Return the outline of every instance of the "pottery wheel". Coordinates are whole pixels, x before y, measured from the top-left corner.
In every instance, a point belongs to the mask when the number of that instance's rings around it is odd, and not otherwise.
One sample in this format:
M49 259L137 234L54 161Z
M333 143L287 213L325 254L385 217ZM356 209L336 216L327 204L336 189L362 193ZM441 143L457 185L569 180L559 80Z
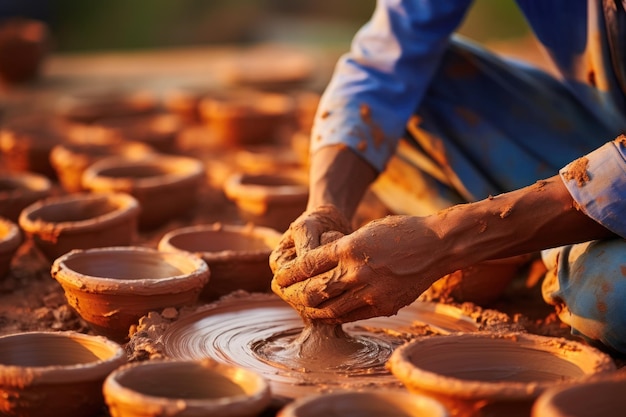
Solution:
M363 364L357 363L347 367L313 371L273 363L262 355L262 347L267 344L293 340L299 335L303 327L302 320L290 306L273 294L246 294L242 296L227 296L172 323L162 335L164 354L170 358L185 359L200 359L209 357L218 361L243 367L258 372L269 380L274 397L289 399L316 392L364 388L370 386L394 388L402 388L401 384L384 366L393 349L415 336L417 327L427 325L437 332L443 333L478 331L478 326L470 317L464 316L454 307L418 302L404 308L396 316L375 318L344 324L343 329L346 334L376 347L375 358Z

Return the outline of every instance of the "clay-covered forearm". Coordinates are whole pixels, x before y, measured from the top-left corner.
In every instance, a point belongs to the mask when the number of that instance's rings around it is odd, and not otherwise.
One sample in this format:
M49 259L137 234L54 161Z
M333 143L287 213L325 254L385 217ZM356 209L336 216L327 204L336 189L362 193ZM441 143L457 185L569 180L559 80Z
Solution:
M307 210L311 210L323 205L335 205L347 219L351 219L367 189L377 176L376 170L367 162L346 146L337 145L323 147L315 152L311 157L310 182L310 192Z
M529 187L485 199L479 202L456 206L438 213L430 217L429 224L442 240L449 243L450 257L458 256L465 260L468 265L482 261L533 252L553 247L614 236L613 233L586 215L579 209L559 177L555 176L546 180L539 181Z

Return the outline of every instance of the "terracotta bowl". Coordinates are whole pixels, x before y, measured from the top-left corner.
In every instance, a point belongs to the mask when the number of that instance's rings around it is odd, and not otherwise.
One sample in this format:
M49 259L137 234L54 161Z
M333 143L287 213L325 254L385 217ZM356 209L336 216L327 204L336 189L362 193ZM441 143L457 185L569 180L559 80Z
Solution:
M71 121L83 123L89 123L111 117L129 116L152 113L157 110L159 102L155 94L147 90L138 90L134 91L119 89L87 89L89 90L77 91L65 95L60 98L56 104L56 113L60 116Z
M227 197L237 205L241 218L254 224L273 228L283 233L295 219L305 210L308 197L308 187L303 176L298 173L290 173L286 171L279 174L257 174L235 173L230 176L224 185L224 191Z
M201 258L189 253L168 253L149 248L135 247L108 247L85 250L74 250L56 259L51 268L51 275L62 286L69 305L98 333L120 342L126 341L130 328L137 323L138 319L151 311L159 311L168 307L179 307L195 304L202 289L208 282L210 273L207 265Z
M68 125L54 116L46 115L25 115L14 117L5 121L0 129L0 150L6 170L10 172L32 172L40 174L52 179L56 179L56 173L50 163L49 159L52 148L58 144L67 141Z
M129 158L141 158L156 151L148 145L141 142L132 141L110 140L109 141L81 142L66 143L57 145L52 149L50 156L50 161L56 172L60 183L65 191L70 192L77 192L84 191L82 184L82 176L85 170L91 165L99 160L113 156L121 156Z
M199 160L187 157L155 154L138 159L132 159L124 157L108 157L93 164L84 171L82 181L83 187L94 192L125 192L131 194L139 201L142 210L139 219L139 226L142 230L155 228L189 211L196 203L196 198L200 188L206 182L204 164Z
M163 103L166 110L173 114L175 114L188 123L195 124L201 122L199 108L200 102L206 97L213 94L213 89L207 86L180 86L167 91L164 96Z
M112 371L126 363L125 351L120 345L103 337L87 335L69 331L67 332L33 332L12 334L0 337L0 412L3 416L28 417L45 417L52 416L79 417L96 415L105 407L102 389L105 379Z
M13 221L17 221L22 210L29 205L50 195L52 191L52 184L50 180L42 175L28 172L17 172L15 173L0 173L0 216Z
M276 141L282 128L294 124L296 109L294 100L288 94L269 93L253 90L235 90L225 94L215 94L205 98L200 102L199 111L202 119L214 132L224 146L239 146L271 143Z
M168 251L187 251L201 256L208 265L211 272L211 281L203 290L201 298L205 300L213 300L237 290L244 290L248 292L269 292L273 275L269 266L269 256L271 252L278 244L282 235L276 230L264 227L249 225L244 226L215 223L211 224L186 227L174 230L164 235L158 245L159 250Z
M0 217L0 278L4 277L7 273L9 271L12 259L16 252L22 242L22 236L18 225L7 219Z
M302 166L298 157L290 148L286 148L278 145L257 145L255 146L248 146L238 150L235 156L237 166L244 172L253 174L274 173L282 172L286 170L293 171L300 169Z
M37 248L50 262L71 250L120 245L127 245L133 242L137 233L137 223L140 207L136 199L127 194L121 193L93 194L87 193L77 194L46 198L38 201L25 208L21 213L18 221L20 226L28 238L32 240Z
M448 417L449 414L443 405L434 399L421 395L414 394L403 391L386 389L382 390L351 391L314 395L300 398L290 403L279 411L277 417L301 417L342 416L377 417L383 416L414 417L426 416L431 417Z
M586 382L548 390L541 395L534 404L531 413L532 417L581 417L614 416L624 415L626 408L626 372L620 371Z
M615 365L609 356L593 348L574 341L520 333L500 334L478 333L467 333L442 336L429 336L414 340L395 350L388 362L390 370L410 391L431 396L439 400L456 415L465 416L505 415L510 416L528 416L532 405L536 398L548 388L585 379L599 373L614 370Z
M103 392L112 417L150 417L154 416L191 417L209 416L220 417L247 417L260 416L270 401L269 385L262 377L249 370L205 359L199 361L167 360L156 360L133 363L122 367L110 374L104 383Z

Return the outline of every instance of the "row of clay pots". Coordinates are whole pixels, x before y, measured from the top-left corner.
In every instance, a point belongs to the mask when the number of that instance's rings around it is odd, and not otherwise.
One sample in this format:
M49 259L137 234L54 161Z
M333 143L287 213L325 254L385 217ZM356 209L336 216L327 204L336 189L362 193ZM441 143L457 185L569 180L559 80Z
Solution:
M601 415L621 415L625 401L622 393L626 385L626 373L618 371L607 356L587 346L561 340L524 334L493 335L476 333L429 336L408 342L393 353L389 363L390 369L408 389L362 390L358 391L342 390L303 396L279 408L278 417L316 417L322 415L357 415L367 417L390 415L405 417L491 416L582 417ZM0 411L2 415L29 417L60 415L69 417L93 415L106 404L112 417L137 417L168 416L191 417L204 415L238 417L263 415L272 405L271 387L263 377L252 371L210 359L198 360L165 359L128 363L122 346L103 337L69 332L32 332L0 336Z

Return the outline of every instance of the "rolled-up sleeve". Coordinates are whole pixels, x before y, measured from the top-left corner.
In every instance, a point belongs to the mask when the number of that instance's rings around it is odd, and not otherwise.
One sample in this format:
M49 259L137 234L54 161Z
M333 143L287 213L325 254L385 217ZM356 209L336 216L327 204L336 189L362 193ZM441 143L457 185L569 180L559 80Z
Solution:
M407 121L419 104L448 44L451 35L461 22L472 0L439 1L413 0L379 0L371 20L355 35L349 52L339 60L329 84L321 99L311 135L311 151L333 144L344 144L360 154L379 171L383 170L406 126Z
M608 229L626 239L626 137L622 135L615 140L606 144L585 156L574 161L560 170L560 176L573 198L587 215Z

